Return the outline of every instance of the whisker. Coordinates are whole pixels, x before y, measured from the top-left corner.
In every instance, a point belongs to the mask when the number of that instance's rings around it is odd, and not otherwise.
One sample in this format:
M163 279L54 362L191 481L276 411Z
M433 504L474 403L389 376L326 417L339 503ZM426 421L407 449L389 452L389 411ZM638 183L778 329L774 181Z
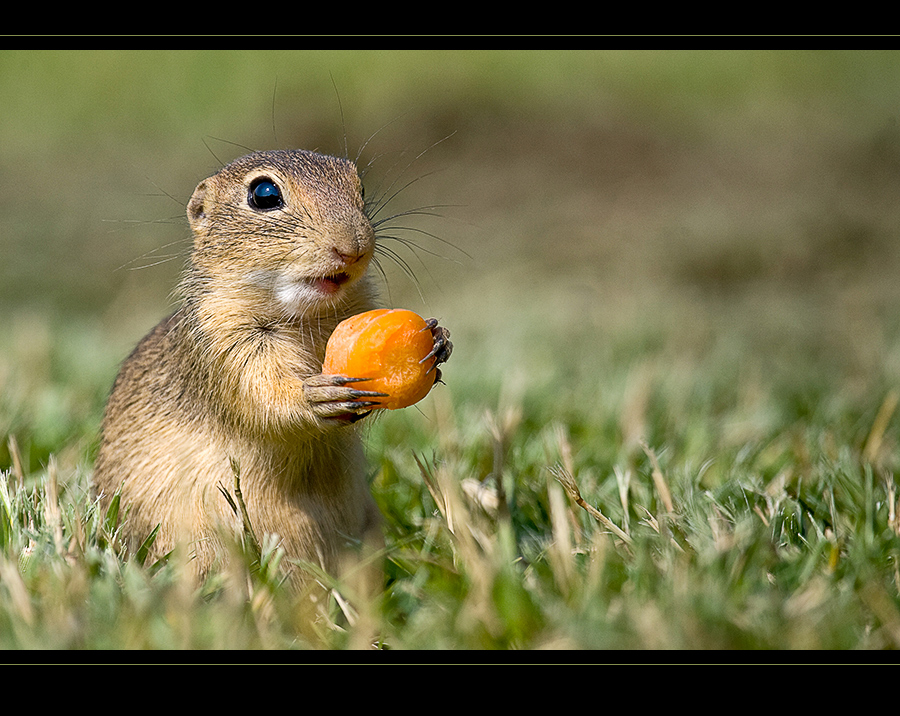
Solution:
M158 259L150 263L145 263L138 266L129 266L127 270L140 270L153 267L164 264L176 259L181 258L178 254L173 254ZM129 265L127 263L116 270L119 270Z
M239 143L210 135L205 136L202 140L207 149L216 161L222 166L224 166L224 164L214 152L207 141L209 139L241 149L249 153L256 151L255 149Z
M380 276L382 284L387 292L388 301L388 305L393 305L393 302L391 288L387 278L387 275L376 254L372 259L371 265L375 268Z
M363 152L372 140L384 129L404 116L407 113L401 113L401 114L385 123L368 137L359 149L355 161L358 164L360 158ZM372 165L373 159L367 165L368 168Z
M118 271L123 269L134 270L139 270L144 268L148 268L165 263L178 258L183 258L182 254L178 253L165 255L161 257L153 257L156 259L152 263L132 266L138 262L151 257L158 252L171 247L185 243L190 241L190 239L180 239L154 248L128 261L114 270Z
M411 279L416 286L421 296L421 292L418 279L414 272L405 259L396 252L383 246L379 247L376 247L376 251L390 259Z
M429 278L433 283L437 284L436 279L427 265L416 251L412 251L422 268L427 274ZM405 266L409 268L407 275L413 274L411 267L409 267L407 262L396 252L391 252L392 254L391 258L396 261L402 260ZM413 275L414 280L418 290L420 287L418 277ZM388 250L386 250L382 247L386 254L387 255ZM421 290L419 290L420 296L421 294Z
M412 184L428 175L422 175L412 180L402 187L392 193L393 188L411 166L425 154L454 135L456 130L430 145L416 155L397 175L378 200L373 203L373 211L369 214L370 219L375 217L381 210L401 192ZM391 169L393 170L399 163L400 159L405 153L404 151L398 158L398 160Z
M421 257L416 249L420 248L413 243L394 236L387 236L383 238L395 240L410 250L410 251L416 258L423 267L427 269ZM426 249L421 249L421 251L427 254L438 256L440 256ZM383 250L388 251L385 247L379 247ZM399 256L399 252L394 252L395 254Z
M392 182L386 191L374 204L371 213L367 212L370 220L374 219L387 205L401 193L417 182L442 170L436 170L416 177L397 189L387 197L387 193L392 190L397 181Z
M391 235L382 235L378 238L396 241L407 248L416 255L420 252L439 258L445 259L461 265L462 262L448 257L436 251L426 248L411 240L399 236Z
M383 188L402 157L405 153L401 152L396 162L392 165L388 171L384 172L378 185L372 193L373 198L366 203L366 214L372 219L390 199L385 200L386 195L388 194L406 170L402 170L388 185L386 189ZM374 158L367 168L367 172L374 162ZM386 154L378 156L385 156Z
M459 208L463 205L445 204L434 204L432 205L426 205L396 213L388 217L382 218L372 223L374 228L388 221L405 216L419 215L443 218L443 215L430 210L434 209Z
M344 151L343 156L345 158L349 158L349 150L348 146L346 126L342 104L339 91L335 80L333 74L329 72L330 77L335 94L338 105L340 119L343 136Z

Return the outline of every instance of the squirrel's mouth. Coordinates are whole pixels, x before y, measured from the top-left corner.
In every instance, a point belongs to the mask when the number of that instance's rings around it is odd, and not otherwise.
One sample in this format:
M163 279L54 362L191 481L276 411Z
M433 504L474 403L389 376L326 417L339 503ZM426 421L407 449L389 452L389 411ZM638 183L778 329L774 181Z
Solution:
M345 272L336 272L328 275L302 278L294 278L282 275L275 278L271 287L276 301L288 315L300 315L324 302L328 303L337 298L344 287L353 281L353 276Z
M345 284L351 279L350 275L344 272L340 272L333 274L318 278L312 280L312 285L321 292L327 295L331 295L337 292Z

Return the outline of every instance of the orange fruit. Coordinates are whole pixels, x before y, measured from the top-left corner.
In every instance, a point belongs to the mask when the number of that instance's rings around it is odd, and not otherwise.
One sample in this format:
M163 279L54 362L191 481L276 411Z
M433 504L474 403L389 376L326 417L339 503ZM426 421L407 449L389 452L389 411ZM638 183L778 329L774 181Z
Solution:
M422 361L433 350L434 338L424 320L414 312L403 309L377 309L350 317L339 324L327 342L323 370L324 374L367 379L352 386L359 389L389 394L387 398L362 398L380 402L379 408L398 409L414 404L426 396L435 383L434 357Z

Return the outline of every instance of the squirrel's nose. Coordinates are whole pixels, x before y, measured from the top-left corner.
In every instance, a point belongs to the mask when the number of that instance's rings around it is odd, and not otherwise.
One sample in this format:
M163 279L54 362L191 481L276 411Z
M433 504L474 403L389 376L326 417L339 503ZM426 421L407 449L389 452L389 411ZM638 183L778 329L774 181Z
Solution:
M349 225L333 227L329 233L332 245L332 252L335 258L344 266L351 266L367 256L371 251L374 241L374 233L369 226L361 227Z
M349 266L360 260L365 254L365 250L359 248L353 249L346 247L339 248L337 247L333 247L333 252L337 259L342 263Z

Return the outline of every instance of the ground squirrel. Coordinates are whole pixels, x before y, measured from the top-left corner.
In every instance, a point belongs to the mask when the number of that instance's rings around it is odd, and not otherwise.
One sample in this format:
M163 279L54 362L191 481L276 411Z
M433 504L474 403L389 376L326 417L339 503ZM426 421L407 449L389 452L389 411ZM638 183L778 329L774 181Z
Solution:
M232 460L239 465L242 491L251 522L258 532L277 533L287 557L312 561L334 571L343 544L379 526L379 516L368 488L360 440L352 424L368 412L367 393L343 378L321 374L326 341L340 320L374 307L374 292L366 273L377 242L356 168L352 161L301 150L257 152L236 160L198 185L186 208L195 243L180 286L181 307L152 330L126 359L115 381L104 415L93 483L104 507L118 490L129 511L123 530L133 549L159 524L153 551L158 556L184 543L198 575L204 576L222 554L221 526L234 524L235 516L217 485L233 485ZM447 360L451 347L448 332L430 320L438 361Z

